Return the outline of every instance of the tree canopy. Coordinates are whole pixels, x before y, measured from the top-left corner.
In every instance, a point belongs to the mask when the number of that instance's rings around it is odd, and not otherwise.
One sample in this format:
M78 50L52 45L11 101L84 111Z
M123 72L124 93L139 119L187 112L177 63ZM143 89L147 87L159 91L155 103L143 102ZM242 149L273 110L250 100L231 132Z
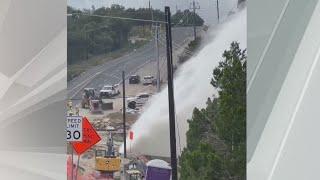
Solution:
M91 9L79 10L69 6L67 8L67 13L71 15L68 18L68 34L67 38L68 48L68 64L74 64L80 61L86 60L91 56L109 53L129 46L129 35L135 35L133 29L136 27L142 27L143 37L146 37L147 29L149 29L149 35L151 32L151 22L141 21L133 21L99 17L93 16L87 16L87 14L94 15L113 16L130 18L151 20L164 21L165 16L164 12L156 9L151 10L148 8L141 8L137 9L131 8L126 8L120 5L115 4L110 7L103 7L96 9L93 5ZM203 20L197 14L196 19L197 25L203 24ZM174 21L178 21L181 11L174 15L172 17ZM191 25L191 20L187 21L183 21L183 25ZM182 13L191 15L188 9Z
M211 81L212 86L217 89L218 95L208 99L206 108L202 109L195 108L191 119L189 121L189 129L187 133L187 147L184 149L180 158L180 171L181 179L187 180L196 179L205 180L246 179L246 57L246 50L241 50L238 42L233 42L228 50L223 53L223 59L213 71L213 77Z
M172 17L172 23L176 26L192 26L194 23L197 26L202 26L204 23L204 21L197 13L195 14L189 10L183 10L185 11L178 10Z

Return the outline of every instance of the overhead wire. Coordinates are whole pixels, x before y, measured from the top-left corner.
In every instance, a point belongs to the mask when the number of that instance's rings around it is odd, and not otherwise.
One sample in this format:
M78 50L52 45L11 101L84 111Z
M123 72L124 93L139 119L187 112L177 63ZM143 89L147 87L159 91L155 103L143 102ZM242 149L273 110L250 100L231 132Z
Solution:
M159 23L165 24L168 22L156 20L141 19L135 18L122 17L118 16L99 15L93 14L77 13L69 13L71 14L67 14L67 16L79 15L86 16L99 17L104 18L119 19L124 20L137 21L144 22Z

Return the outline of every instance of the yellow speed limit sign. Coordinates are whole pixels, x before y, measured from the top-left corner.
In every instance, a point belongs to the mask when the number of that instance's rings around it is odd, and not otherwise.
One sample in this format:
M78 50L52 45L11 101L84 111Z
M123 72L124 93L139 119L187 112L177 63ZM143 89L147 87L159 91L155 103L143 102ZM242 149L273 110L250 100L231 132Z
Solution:
M81 132L83 131L82 126L82 117L80 116L67 116L67 129L66 127L67 135L67 141L70 142L81 142L82 140L83 133Z

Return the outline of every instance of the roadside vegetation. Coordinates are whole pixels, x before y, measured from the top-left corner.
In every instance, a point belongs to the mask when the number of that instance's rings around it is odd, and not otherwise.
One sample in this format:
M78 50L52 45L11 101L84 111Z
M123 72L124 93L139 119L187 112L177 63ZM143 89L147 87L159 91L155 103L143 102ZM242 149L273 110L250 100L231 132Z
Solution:
M151 28L150 23L144 22L129 21L91 16L86 16L81 14L101 15L108 16L127 17L149 19L151 13L149 9L143 8L135 10L136 9L126 9L122 6L118 5L113 5L109 8L103 7L95 10L95 8L80 10L69 7L67 8L68 14L73 14L68 17L68 62L68 81L85 71L89 68L103 63L107 61L121 56L126 53L142 46L151 38ZM154 11L154 16L159 19L162 15L162 12L158 11Z
M202 40L201 37L197 37L195 40L190 41L190 43L188 45L178 57L178 63L181 64L185 62L191 58L197 51L201 45Z
M241 50L237 42L232 42L230 49L223 53L223 59L213 71L213 77L210 84L218 91L218 95L208 99L206 108L202 109L194 108L192 119L188 120L189 125L189 129L187 133L187 147L184 149L180 158L180 179L187 180L192 180L196 179L203 180L230 180L228 179L241 180L246 179L246 61L247 59L246 50Z
M183 10L185 11L178 10L172 17L171 19L174 26L193 26L194 23L197 26L202 26L204 24L204 20L197 14L195 14L195 17L193 12L189 10Z
M165 13L159 10L151 10L148 8L142 8L136 9L123 7L123 6L114 4L110 7L104 7L96 9L94 6L90 9L85 9L81 10L68 6L66 11L69 15L67 20L68 26L67 32L68 32L67 40L68 80L70 80L85 71L89 68L103 63L111 59L113 59L140 47L147 43L152 37L152 30L150 22L121 20L117 19L96 17L97 16L87 16L88 14L93 15L124 17L139 19L146 19L151 20L153 16L153 20L164 21ZM180 11L176 14L172 16L173 21L172 22L178 26L187 26L193 24L192 14L189 10L182 12ZM196 25L203 25L203 20L200 16L196 15ZM181 18L185 18L189 15L189 20L184 20L180 21Z
M114 59L122 56L127 53L132 49L128 47L127 47L116 50L109 53L97 55L91 57L87 60L77 62L79 63L68 64L67 69L68 67L67 77L68 81L69 81L75 77L86 71L87 69L103 64L103 63ZM138 46L142 46L142 42L140 42Z

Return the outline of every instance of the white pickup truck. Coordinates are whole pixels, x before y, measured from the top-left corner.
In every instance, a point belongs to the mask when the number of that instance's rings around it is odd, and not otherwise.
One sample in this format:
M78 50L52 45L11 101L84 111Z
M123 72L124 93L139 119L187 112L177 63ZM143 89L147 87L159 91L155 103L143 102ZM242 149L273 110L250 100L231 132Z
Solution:
M120 92L118 88L118 85L106 85L100 90L100 94L99 94L101 99L105 98L109 98L120 94Z

